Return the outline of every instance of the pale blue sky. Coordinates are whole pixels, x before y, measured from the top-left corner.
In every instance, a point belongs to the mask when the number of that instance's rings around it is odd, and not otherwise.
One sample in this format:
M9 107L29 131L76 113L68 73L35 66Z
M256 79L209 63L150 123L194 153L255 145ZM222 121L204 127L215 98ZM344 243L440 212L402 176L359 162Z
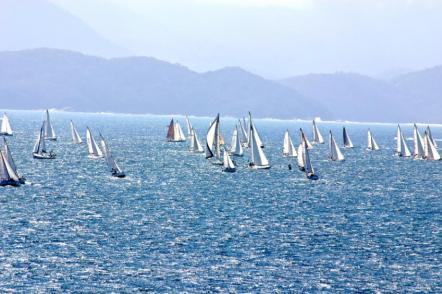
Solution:
M432 0L343 0L337 1L313 0L127 0L51 0L54 4L76 15L103 36L134 54L151 56L171 62L177 62L199 71L204 71L227 66L239 66L270 78L277 78L313 72L351 71L374 75L392 69L402 68L419 69L442 63L442 1Z

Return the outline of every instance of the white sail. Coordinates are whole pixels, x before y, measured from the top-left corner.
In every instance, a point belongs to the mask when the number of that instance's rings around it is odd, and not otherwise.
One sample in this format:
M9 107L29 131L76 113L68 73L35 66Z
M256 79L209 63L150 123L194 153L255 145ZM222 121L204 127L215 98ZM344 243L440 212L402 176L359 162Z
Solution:
M46 110L46 117L44 134L44 138L50 140L56 140L56 138L57 138L50 119L49 112L50 111Z
M79 134L74 125L73 121L71 119L70 124L71 130L72 140L74 144L78 144L82 143L82 140Z
M345 127L343 127L343 136L344 148L353 148L354 146L351 140Z
M223 164L224 170L229 171L234 171L236 168L227 151L225 149L223 152Z
M422 138L416 125L417 124L414 124L413 137L414 142L414 146L413 155L414 159L424 159L425 155L424 143Z
M206 158L209 158L214 157L219 160L220 160L221 156L220 149L220 138L219 127L220 129L219 122L219 113L217 116L211 124L207 133L206 138Z
M263 144L259 134L254 124L252 119L251 112L249 112L249 122L248 127L249 125L248 139L249 137L248 147L251 147L251 135L252 127L254 132L256 143L257 141L258 147L259 145L262 149L264 146L264 144Z
M231 147L230 152L233 154L231 155L239 156L243 156L243 149L239 138L238 137L238 129L236 125L235 128L233 132L231 143Z
M432 142L435 148L438 148L438 146L434 138L433 138L431 130L429 126L427 126L427 133L431 142Z
M297 156L297 152L294 146L288 130L287 129L284 135L283 148L283 155L287 157L295 157Z
M425 153L425 159L430 160L440 160L441 158L441 157L433 143L430 138L430 137L426 131L425 140L425 150L424 155Z
M1 182L12 181L19 181L19 177L14 171L10 165L8 161L4 156L2 152L0 152L0 184Z
M4 113L1 123L0 130L0 135L7 135L12 136L13 134L13 133L8 116Z
M270 167L269 162L265 155L263 151L263 149L258 143L256 139L255 130L252 123L252 125L250 134L251 142L251 148L250 146L251 157L250 159L251 167L257 169L268 168Z
M324 142L323 138L316 124L315 120L313 120L313 141L314 143L323 144Z
M243 146L247 146L248 144L248 136L246 130L246 126L244 125L243 124L240 119L238 120L239 122L241 133L241 143ZM245 123L245 120L244 121Z
M44 137L44 128L46 123L44 122L43 121L43 125L41 128L37 138L36 142L34 146L33 153L42 155L40 154L46 153L46 147Z
M185 141L186 139L181 127L179 123L177 121L175 124L175 138L174 136L175 141Z
M306 144L302 141L300 145L298 147L297 153L297 157L298 167L303 170L305 165L304 162L304 153L303 155L304 148L304 144Z
M112 155L107 143L107 142L101 134L100 135L100 142L101 148L103 151L104 156L109 169L112 173L116 173L121 174L122 172L122 170L116 162Z
M402 135L400 125L397 126L396 143L396 152L399 156L401 153L401 133Z
M304 169L307 176L314 175L314 171L313 167L311 163L310 157L308 149L304 143L303 158L304 156Z
M3 150L1 151L3 154L5 159L9 164L12 169L16 175L20 178L19 174L17 170L17 168L14 161L8 145L5 138L4 137L4 141Z
M375 151L375 150L379 150L379 147L374 138L370 129L368 132L368 144L367 149Z
M330 132L329 136L330 152L330 159L334 161L342 161L345 159L336 142L331 131Z
M192 134L192 132L193 128L191 123L187 115L186 114L185 120L186 118L187 132L189 138Z
M192 130L190 140L190 151L197 153L201 153L205 151L204 150L202 146L199 141L196 131L193 128Z
M411 155L411 153L408 147L402 132L400 126L398 125L397 133L396 138L396 145L397 143L396 149L396 153L401 157L410 157Z
M87 126L86 136L87 140L88 152L90 157L98 158L99 157L103 157L103 153L102 151L97 144L89 128Z

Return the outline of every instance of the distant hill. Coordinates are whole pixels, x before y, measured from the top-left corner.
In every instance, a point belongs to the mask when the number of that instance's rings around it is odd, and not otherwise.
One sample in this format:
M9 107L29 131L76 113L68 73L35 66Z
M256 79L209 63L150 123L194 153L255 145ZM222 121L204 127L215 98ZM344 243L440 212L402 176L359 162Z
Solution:
M96 55L109 57L130 55L129 51L114 44L99 34L78 18L47 0L0 0L0 51L11 50L19 50L44 47L73 50Z
M331 118L327 109L312 99L304 97L296 91L277 82L268 80L245 71L239 68L228 68L200 74L181 66L145 57L137 57L106 59L63 50L47 49L7 52L0 52L0 99L2 108L30 109L53 108L65 108L73 111L146 113L169 114L173 113L203 115L213 115L220 111L223 115L242 116L250 109L257 117L298 118L311 118L317 116Z
M294 89L303 95L314 99L331 111L331 116L337 119L357 121L402 122L418 121L423 122L442 122L442 118L436 109L442 110L442 100L438 94L437 88L442 88L442 75L432 74L430 79L430 73L424 74L408 74L391 82L384 81L357 74L347 73L336 73L332 74L313 74L302 76L298 76L282 80L281 83ZM420 101L415 101L414 97L420 93L427 93L422 96ZM432 105L436 108L429 112L423 105ZM439 86L431 86L433 82Z

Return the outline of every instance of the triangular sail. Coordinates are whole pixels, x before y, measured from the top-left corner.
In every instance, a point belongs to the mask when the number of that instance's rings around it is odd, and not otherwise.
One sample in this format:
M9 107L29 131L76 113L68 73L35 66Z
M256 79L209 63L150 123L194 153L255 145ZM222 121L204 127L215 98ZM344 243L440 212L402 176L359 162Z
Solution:
M304 170L308 178L309 177L314 175L314 170L310 160L310 157L306 142L305 141L305 136L301 129L301 133L303 138L303 145L302 143L303 149L302 154L303 156Z
M430 160L440 160L441 158L441 157L433 143L430 138L430 137L426 131L425 140L425 150L424 155L425 153L425 159Z
M206 138L206 158L217 157L215 158L220 159L221 156L220 151L220 145L219 124L219 113L217 116L211 124L207 133Z
M418 128L417 128L416 124L414 124L413 137L414 142L414 146L413 155L414 159L424 159L425 155L424 143L422 137L419 132Z
M193 128L192 130L190 140L190 151L198 153L204 152L204 149L200 143L198 139L197 133L196 132Z
M269 166L269 162L264 153L262 148L258 143L256 139L256 135L255 130L252 123L251 132L251 145L250 149L251 155L251 163L258 167L267 167Z
M17 168L14 161L8 145L5 138L4 139L4 143L3 150L2 150L5 160L8 161L8 162L10 166L14 172L19 178L19 175L17 171Z
M186 118L187 132L187 133L189 137L193 134L192 133L193 128L191 123L187 115L186 114L185 120Z
M239 122L241 133L241 144L245 146L248 144L248 136L246 130L246 126L244 125L243 124L240 119L238 120ZM245 123L245 120L244 121Z
M97 144L89 128L87 127L86 135L88 148L88 152L90 156L97 157L102 157L103 155L102 151Z
M72 140L74 144L78 144L82 143L82 140L79 134L74 125L73 121L71 119L70 124L71 130Z
M47 111L46 109L46 120L45 124L44 137L45 139L54 140L56 139L56 135L52 125L51 122L48 109Z
M174 140L175 136L175 126L174 121L175 120L171 119L168 129L167 136L165 137L169 140Z
M0 134L3 135L13 135L13 133L8 116L4 113L1 123L0 130Z
M283 155L289 157L295 157L297 156L297 152L294 146L288 130L287 129L284 135L283 150Z
M108 146L107 142L101 134L100 135L100 143L106 160L108 167L111 172L118 173L122 173L122 170L118 165L112 155Z
M46 153L46 147L44 137L44 128L46 123L44 121L43 124L41 128L40 129L36 142L34 146L33 153L39 154Z
M305 142L303 140L298 147L297 154L297 160L299 168L303 169L305 164L304 163L304 156L303 152L304 150L304 146Z
M224 169L231 170L235 170L235 166L228 153L225 149L223 152L223 165Z
M233 132L231 143L231 150L230 150L232 154L238 156L242 156L243 154L243 149L240 141L238 137L238 129L236 125L235 128Z
M7 181L19 181L19 177L14 171L10 165L8 161L4 156L2 152L0 152L0 182Z
M353 148L354 146L345 127L343 127L343 136L344 148Z
M434 138L433 138L431 130L429 126L427 126L427 133L431 142L432 142L435 148L439 147L438 146Z
M408 147L404 137L401 129L399 125L398 124L396 139L397 144L396 149L396 153L401 157L410 157L411 155L411 153Z
M337 145L335 140L331 131L330 132L329 136L330 136L329 140L330 148L330 159L334 161L342 161L345 159L342 153Z
M379 150L379 147L374 138L370 129L368 132L368 142L367 149L375 151L375 150Z
M249 141L249 145L248 143L249 148L251 145L251 141L250 143L251 138L250 138L252 130L252 127L254 132L256 143L257 141L258 147L259 145L261 149L262 148L264 147L264 144L263 144L259 134L254 124L252 119L251 112L249 112L249 125L248 123L249 131L248 135Z
M316 124L315 120L313 120L313 142L320 144L323 144L324 142L323 138Z

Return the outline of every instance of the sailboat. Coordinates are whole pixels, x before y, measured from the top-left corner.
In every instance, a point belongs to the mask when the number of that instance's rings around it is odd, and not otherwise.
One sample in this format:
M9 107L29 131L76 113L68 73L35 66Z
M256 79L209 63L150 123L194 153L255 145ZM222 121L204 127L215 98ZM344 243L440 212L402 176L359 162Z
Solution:
M283 156L288 157L297 157L297 152L295 147L294 146L288 130L287 129L284 135L283 148Z
M246 130L246 126L244 125L243 124L240 119L238 121L240 126L241 134L241 143L242 147L247 147L248 145L248 136ZM244 123L245 125L245 119L243 119Z
M251 123L250 142L250 158L249 167L253 169L269 169L270 167L269 162L265 155L263 151L263 148L258 144L254 126Z
M313 120L313 142L319 144L323 144L324 142L323 138L316 124L315 120Z
M379 150L379 147L374 138L372 134L371 130L368 130L368 142L367 149L370 150L374 151Z
M238 128L236 125L235 128L233 132L231 143L231 147L230 151L232 155L237 156L243 156L243 149L240 140L238 136Z
M221 160L220 136L220 122L219 115L218 113L215 119L214 119L212 123L211 123L206 136L206 159L213 158L215 159L211 163L218 165L222 165L223 163Z
M20 185L20 181L18 176L10 165L8 161L5 157L3 153L4 152L0 152L0 186L18 186Z
M299 164L299 157L301 157L301 164L300 169L305 172L307 178L311 180L318 180L319 178L315 173L313 167L311 163L309 152L306 141L304 133L300 128L301 134L301 141L302 141L301 145L300 145L302 149L301 153L298 153L298 166Z
M425 153L424 142L420 134L416 124L414 124L413 135L414 147L413 154L413 158L416 159L424 159L425 157Z
M204 149L200 143L198 139L198 137L196 132L192 127L190 139L190 144L189 149L191 152L198 153L203 153L204 151Z
M114 158L111 153L106 140L104 138L100 132L100 142L107 164L112 175L112 176L120 178L124 178L125 174L116 162Z
M38 135L33 151L33 157L37 159L53 159L57 156L51 151L48 153L46 149L46 145L44 137L45 129L44 131L46 123L44 121L43 124Z
M226 172L235 172L236 170L235 164L233 162L230 157L228 152L224 149L223 154L223 171Z
M174 122L174 119L172 119L169 125L167 135L167 140L170 142L184 142L186 139L179 123L178 122Z
M72 139L72 140L74 144L78 144L82 143L82 140L79 134L74 125L73 121L71 119L70 124L71 131Z
M49 140L55 141L57 138L50 119L49 112L50 111L46 110L46 118L44 126L44 139Z
M441 157L438 152L436 147L434 145L427 132L426 130L424 138L425 142L424 149L425 159L428 160L441 160Z
M345 127L343 127L343 138L344 148L353 148L354 146L348 134L348 132L347 132Z
M345 159L344 156L340 150L334 138L331 129L329 133L330 155L330 159L333 161L342 161Z
M20 184L25 184L25 178L21 176L20 175L17 170L17 168L14 161L9 147L5 138L2 139L4 139L3 150L1 151L3 154L4 159L9 163L9 165L17 177Z
M94 159L103 157L103 153L102 151L97 144L89 128L88 126L86 130L86 134L88 150L89 157Z
M434 138L433 138L431 130L429 126L427 126L427 130L426 130L430 140L433 144L435 148L438 148L438 146Z
M12 136L13 134L13 132L10 123L9 119L6 113L4 113L1 123L0 130L0 135L8 136Z
M253 122L251 113L249 110L248 116L249 114L248 132L248 136L247 136L249 140L248 142L248 146L250 149L251 145L251 134L252 128L253 128L255 135L255 139L257 143L260 148L264 148L264 144L263 144L259 134Z
M401 130L400 125L398 125L396 139L396 154L400 157L410 157L411 155L411 153L406 143L405 139Z
M187 128L187 134L189 138L193 135L192 134L193 127L187 115L185 116Z

